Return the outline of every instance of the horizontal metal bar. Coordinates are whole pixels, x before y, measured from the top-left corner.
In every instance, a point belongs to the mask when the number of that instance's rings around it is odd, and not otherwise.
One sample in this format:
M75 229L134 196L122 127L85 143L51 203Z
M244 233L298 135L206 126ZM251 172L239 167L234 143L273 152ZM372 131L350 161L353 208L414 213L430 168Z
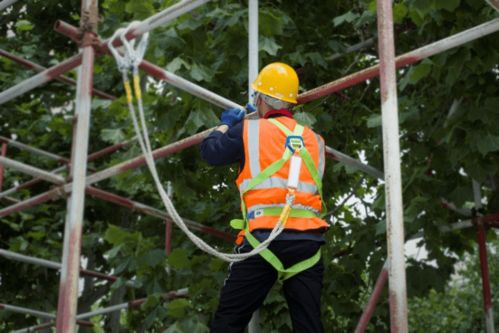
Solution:
M25 255L0 248L0 255L7 259L26 263L33 264L52 269L60 270L62 264L52 261L48 260ZM102 273L81 268L80 269L80 273L86 276L95 277L112 282L115 282L118 278L117 276L109 275ZM126 281L125 285L129 287L133 287L133 281Z
M46 151L26 144L20 142L16 140L13 140L3 136L0 136L0 142L4 142L8 143L8 145L19 149L27 151L34 154L38 155L64 163L69 163L69 159Z
M22 189L30 188L31 187L43 181L43 179L39 178L35 178L28 181L15 186L0 193L0 199L6 198L10 195L15 193ZM65 170L67 167L67 165L62 166L50 171L52 173L58 173Z
M417 49L399 56L395 59L397 68L412 64L436 54L441 53L450 49L487 35L495 32L499 30L499 18L497 18L472 28ZM379 65L376 65L328 83L303 93L298 96L298 102L302 104L334 93L365 81L372 78L379 76Z
M17 2L19 0L4 0L0 2L0 11L4 11L3 10Z
M347 155L341 152L330 147L326 147L326 154L332 158L346 165L351 166L368 174L376 178L383 180L384 178L383 172L380 171L373 167L363 163L361 161Z
M97 315L107 314L108 313L122 310L131 307L135 307L141 305L148 299L144 298L143 299L139 299L124 303L100 309L85 313L77 315L76 318L79 319L87 319ZM179 298L188 296L188 288L183 288L181 289L164 294L163 297L167 299Z
M119 304L99 309L85 313L77 315L76 317L79 321L90 318L94 316L101 315L139 306L145 302L148 298L142 298ZM184 297L188 297L188 288L184 288L176 291L172 291L163 295L163 298L167 299L171 299ZM41 325L37 325L18 330L17 330L10 333L25 333L34 332L32 331L41 327ZM43 324L43 328L50 327L56 323L54 322L46 324Z
M135 38L140 35L150 31L164 24L169 22L182 15L191 11L204 4L210 0L183 0L144 20L131 29L129 37L127 33L127 39Z
M48 68L42 66L23 58L6 51L0 48L0 55L5 57L28 68L32 69L38 72L42 72ZM94 88L92 88L93 94L102 98L112 100L116 99L116 97ZM69 85L76 86L76 81L66 76L62 75L54 79Z
M487 223L499 221L499 213L494 213L496 214L484 215L486 216L481 216L480 219L483 223Z
M459 214L464 216L469 217L472 215L470 209L459 208L453 203L445 199L446 198L441 198L441 200L442 206Z
M81 55L79 54L69 58L64 61L45 70L27 79L4 91L0 92L0 105L5 103L52 80L64 73L79 66L81 63Z
M373 37L368 39L351 46L347 47L344 52L334 54L326 58L327 61L333 61L349 53L357 51L364 48L372 45L376 41L376 37Z
M0 303L0 310L4 310L13 312L32 315L38 317L50 319L54 319L56 318L55 314L34 310L27 308L11 305L2 303L1 305Z
M101 157L105 156L114 152L128 145L136 139L135 137L130 140L123 141L123 142L111 145L93 153L88 156L88 162L93 161ZM28 188L42 181L40 178L35 178L31 180L13 187L0 193L0 199L5 198L10 195L22 189ZM60 167L50 171L52 173L56 173L61 172L67 169L67 164ZM16 201L19 202L19 200Z
M6 157L0 156L0 163L4 166L21 172L56 184L65 184L65 178L59 175L54 174L50 172L34 167L27 164L16 161Z
M473 226L472 220L463 220L465 221L461 221L448 225L440 226L439 229L442 232L448 232L456 230L464 229Z

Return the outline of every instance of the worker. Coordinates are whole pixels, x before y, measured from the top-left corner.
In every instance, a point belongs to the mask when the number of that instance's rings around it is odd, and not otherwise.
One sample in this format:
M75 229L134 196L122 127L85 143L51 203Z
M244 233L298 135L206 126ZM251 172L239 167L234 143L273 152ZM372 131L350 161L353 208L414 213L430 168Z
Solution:
M240 253L248 252L267 238L279 219L290 190L293 190L293 205L283 231L268 247L269 255L265 257L260 254L230 265L229 273L221 290L219 304L211 324L211 333L230 333L243 332L253 314L262 304L267 294L278 278L283 281L283 290L288 305L294 332L323 332L321 321L320 300L324 267L320 255L320 247L325 243L323 234L328 228L328 223L319 217L323 207L321 185L325 164L325 147L323 138L308 128L297 124L290 109L297 103L299 81L296 72L287 64L276 62L268 65L262 69L252 86L255 91L254 104L259 119L244 120L245 111L237 108L226 109L221 116L221 123L201 144L201 153L204 160L215 166L239 163L239 172L236 182L241 195L244 220L242 229L237 238L235 252ZM277 170L272 170L270 174L262 176L269 166L283 157L283 152L288 149L304 158L299 174L296 190L287 188L286 182L290 172L289 160ZM288 145L290 139L297 139L296 151ZM281 268L298 267L299 272L289 273ZM300 135L292 135L296 128L302 131ZM257 185L247 190L252 181Z

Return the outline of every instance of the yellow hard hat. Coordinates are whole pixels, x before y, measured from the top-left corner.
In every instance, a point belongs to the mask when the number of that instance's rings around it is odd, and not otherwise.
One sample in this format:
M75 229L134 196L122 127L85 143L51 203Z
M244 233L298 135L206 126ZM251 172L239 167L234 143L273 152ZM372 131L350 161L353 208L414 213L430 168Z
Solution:
M261 70L256 79L252 84L252 88L256 91L283 101L288 102L293 104L297 104L297 100L296 100L298 92L299 80L295 70L290 66L284 63L278 62L274 62L266 66Z

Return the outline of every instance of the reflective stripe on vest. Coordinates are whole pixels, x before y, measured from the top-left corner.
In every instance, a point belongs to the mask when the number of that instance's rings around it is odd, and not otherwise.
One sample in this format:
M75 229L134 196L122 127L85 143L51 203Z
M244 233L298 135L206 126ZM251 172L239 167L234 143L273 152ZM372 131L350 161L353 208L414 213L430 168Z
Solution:
M249 161L248 161L252 178L253 178L260 173L260 163L259 148L260 150L259 141L259 120L252 120L247 122L248 126L248 137L252 139L248 141L248 147Z
M254 187L253 189L280 188L287 189L287 179L276 177L270 177ZM304 192L313 193L313 194L317 193L317 187L312 184L304 182L299 182L297 191ZM251 180L247 179L242 182L239 186L239 191L241 192L245 191Z

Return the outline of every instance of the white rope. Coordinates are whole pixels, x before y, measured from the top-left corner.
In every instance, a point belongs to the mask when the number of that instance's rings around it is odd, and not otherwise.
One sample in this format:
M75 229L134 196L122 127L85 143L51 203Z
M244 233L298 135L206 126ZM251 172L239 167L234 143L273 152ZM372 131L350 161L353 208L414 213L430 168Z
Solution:
M261 243L250 252L239 254L218 252L219 251L205 242L195 234L191 232L176 210L171 200L164 189L158 175L149 138L149 135L145 118L142 99L140 98L137 102L139 114L140 124L137 118L133 103L128 103L130 113L139 144L144 155L146 163L152 175L157 189L168 213L174 222L196 246L207 253L226 261L231 262L239 262L257 254L266 249L269 245L284 229L284 224L280 221L275 225L267 239ZM131 67L134 73L138 73L138 66L142 60L147 43L147 35L143 35L137 51L133 50L133 46L125 38L126 32L130 29L134 22L125 29L118 29L108 43L110 49L116 60L118 67L122 73L124 81L128 80L128 71ZM119 35L125 48L124 57L117 51L112 44L117 36Z

